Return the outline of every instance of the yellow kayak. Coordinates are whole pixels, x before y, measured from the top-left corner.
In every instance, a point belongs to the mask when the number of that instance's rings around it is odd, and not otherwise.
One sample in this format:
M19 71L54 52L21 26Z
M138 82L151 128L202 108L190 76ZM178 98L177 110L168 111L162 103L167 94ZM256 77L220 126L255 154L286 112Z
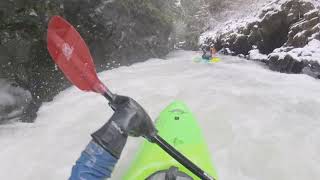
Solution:
M213 58L209 60L201 58L202 57L197 57L193 59L194 62L199 63L203 62L204 63L216 63L221 61L221 59L217 57L213 57Z

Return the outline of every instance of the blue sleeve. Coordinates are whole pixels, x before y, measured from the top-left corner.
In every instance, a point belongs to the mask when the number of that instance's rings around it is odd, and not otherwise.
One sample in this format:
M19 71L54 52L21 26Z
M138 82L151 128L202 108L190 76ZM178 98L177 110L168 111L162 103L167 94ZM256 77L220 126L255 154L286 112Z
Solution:
M75 165L73 166L71 176L68 180L103 180L109 177L110 177L114 167L117 162L117 159L108 152L106 151L100 146L93 141L92 141L87 145L86 149L82 152L80 157L77 161Z

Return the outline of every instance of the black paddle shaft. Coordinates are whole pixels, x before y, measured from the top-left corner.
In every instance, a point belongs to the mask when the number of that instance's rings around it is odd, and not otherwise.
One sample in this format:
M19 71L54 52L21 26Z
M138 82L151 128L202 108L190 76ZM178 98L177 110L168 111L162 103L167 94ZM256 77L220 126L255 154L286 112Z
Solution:
M108 89L105 90L107 91L102 94L110 103L113 102L113 101L115 97L115 95Z
M196 165L179 152L173 147L169 144L162 138L160 136L156 135L157 136L153 137L152 141L158 145L172 157L180 163L197 176L201 179L204 180L216 180L212 177L211 177Z

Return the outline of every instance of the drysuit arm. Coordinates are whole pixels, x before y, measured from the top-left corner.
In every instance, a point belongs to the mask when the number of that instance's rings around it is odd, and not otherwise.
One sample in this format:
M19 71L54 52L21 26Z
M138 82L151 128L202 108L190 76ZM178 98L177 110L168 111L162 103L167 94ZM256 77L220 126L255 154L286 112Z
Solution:
M85 150L82 152L80 157L77 161L75 165L73 166L71 175L69 179L70 180L83 180L81 179L90 180L103 180L110 177L113 170L118 160L118 159L113 156L107 151L93 141L91 141L87 146Z

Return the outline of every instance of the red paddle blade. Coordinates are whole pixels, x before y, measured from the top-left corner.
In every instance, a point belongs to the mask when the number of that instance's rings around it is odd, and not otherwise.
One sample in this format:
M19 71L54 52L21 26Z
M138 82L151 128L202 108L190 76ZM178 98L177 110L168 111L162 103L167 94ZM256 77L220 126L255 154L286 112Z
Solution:
M76 86L80 89L86 91L93 91L102 94L106 92L106 88L104 84L98 79L95 67L89 50L86 44L80 35L75 28L60 16L55 16L51 18L48 26L47 39L47 47L50 54L55 63L56 63L63 72L66 77Z

